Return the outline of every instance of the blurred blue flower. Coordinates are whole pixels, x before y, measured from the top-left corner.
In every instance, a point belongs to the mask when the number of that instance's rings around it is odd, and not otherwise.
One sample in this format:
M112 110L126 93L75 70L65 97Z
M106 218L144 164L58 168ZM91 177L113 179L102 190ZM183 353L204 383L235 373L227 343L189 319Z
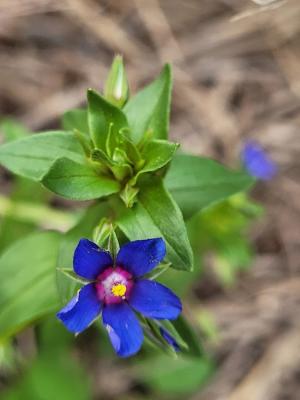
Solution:
M162 336L170 346L172 346L175 351L178 352L180 351L180 347L176 340L175 339L165 328L161 327L159 329Z
M74 270L77 275L90 281L78 291L77 295L61 310L57 313L57 317L61 320L68 330L74 333L79 333L86 329L102 312L102 321L108 333L113 347L120 357L129 357L140 350L143 340L143 331L134 310L149 318L173 320L178 317L182 309L181 301L172 291L163 285L152 280L144 279L143 276L154 268L164 259L166 252L165 242L160 238L146 239L129 242L122 246L114 262L109 252L100 248L94 243L86 239L81 239L74 252L73 265Z
M263 180L270 180L276 175L277 171L277 166L259 144L254 141L250 140L245 143L241 153L241 157L243 164L249 173L251 175L256 178Z

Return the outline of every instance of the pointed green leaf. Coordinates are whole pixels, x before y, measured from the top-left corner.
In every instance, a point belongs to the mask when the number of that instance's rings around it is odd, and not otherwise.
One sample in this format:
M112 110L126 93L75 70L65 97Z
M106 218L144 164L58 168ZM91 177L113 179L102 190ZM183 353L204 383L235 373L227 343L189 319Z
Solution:
M132 174L132 169L129 164L123 163L119 163L109 158L105 153L105 152L99 149L94 149L91 155L92 160L96 162L100 162L104 167L109 168L117 180L122 181L125 177L133 175Z
M18 175L37 181L41 179L50 168L54 161L60 157L66 157L77 162L83 162L84 156L81 146L73 134L69 132L57 131L53 131L32 135L0 146L0 163L12 172Z
M0 133L4 133L5 142L9 142L18 139L25 137L31 133L25 128L25 127L14 120L9 118L6 118L0 122Z
M215 370L215 365L211 358L207 357L199 358L191 358L179 357L175 360L165 355L160 355L155 357L151 357L147 360L144 360L135 366L135 371L138 377L157 394L154 398L162 397L164 394L166 398L188 398L187 394L199 392L203 386L207 383L212 376Z
M69 199L76 200L89 200L103 197L117 192L121 189L119 183L111 179L98 174L91 166L77 163L67 158L61 158L56 160L47 174L43 177L42 182L47 188L57 194Z
M154 138L162 139L166 139L168 138L171 95L172 81L171 69L169 65L165 65L161 73L157 79L140 91L133 97L129 99L128 103L124 106L124 111L127 117L131 131L131 137L134 143L138 143L142 138L146 131L152 131Z
M83 133L76 129L73 130L73 131L76 138L80 144L87 158L90 158L92 152L93 146L93 144L89 136L84 133Z
M31 322L50 312L54 312L57 308L59 303L57 291L55 283L56 263L57 254L60 237L59 233L49 232L42 233L38 232L18 241L4 252L0 259L0 272L1 276L0 287L0 341L10 335L15 333Z
M178 319L174 321L171 321L171 323L174 327L182 339L188 344L189 348L187 349L183 349L183 352L187 355L193 357L203 357L205 353L203 348L201 344L201 340L198 334L194 330L193 328L183 316L184 315L180 315Z
M179 346L181 351L183 351L188 352L189 348L189 346L186 341L183 340L179 333L174 326L173 321L167 320L160 320L159 323L162 327L166 329L173 337Z
M116 222L125 235L131 240L146 239L153 237L160 237L164 238L167 248L167 255L166 260L172 263L173 268L185 270L192 270L193 266L193 256L182 215L177 205L169 194L165 189L160 178L156 177L152 177L140 186L140 193L138 197L138 202L130 209L124 209L124 208Z
M162 168L170 162L175 152L179 145L165 140L153 140L148 142L142 152L142 157L145 162L142 168L138 172L131 182L135 183L136 181L142 174L155 171Z
M145 160L145 164L141 171L144 172L151 172L159 169L166 165L172 158L179 145L180 144L170 142L165 140L153 140L148 142L143 151L142 156Z
M165 178L165 184L172 194L177 202L185 217L191 216L201 209L220 201L234 194L248 189L254 183L254 179L242 171L234 171L227 168L215 161L202 157L183 154L175 156Z
M69 351L62 345L58 345L57 341L53 341L53 345L46 343L46 350L41 351L40 346L40 334L39 337L39 350L37 356L34 360L27 360L26 367L22 372L21 376L16 376L14 384L9 386L8 390L1 393L1 400L54 400L90 400L92 397L92 391L89 385L89 376L82 365L80 366L78 361L73 358ZM57 335L60 341L62 335ZM56 325L56 334L58 329Z
M86 134L88 134L89 130L88 125L88 117L87 110L85 109L73 109L64 113L62 121L62 125L64 130L71 131L75 129Z
M118 135L119 131L123 128L128 126L126 117L122 111L118 108L107 101L99 94L95 90L89 89L87 93L88 101L88 119L89 129L90 135L96 147L105 151L106 149L106 143L107 137L109 133L110 125L113 124L111 129L113 135Z

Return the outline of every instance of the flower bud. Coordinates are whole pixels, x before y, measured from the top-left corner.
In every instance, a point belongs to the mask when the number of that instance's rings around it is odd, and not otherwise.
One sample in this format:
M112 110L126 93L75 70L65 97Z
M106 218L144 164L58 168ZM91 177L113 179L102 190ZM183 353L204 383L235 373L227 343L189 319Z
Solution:
M120 108L127 102L129 95L129 90L127 78L123 62L122 56L116 55L114 59L105 84L104 91L104 95L107 100L116 106Z

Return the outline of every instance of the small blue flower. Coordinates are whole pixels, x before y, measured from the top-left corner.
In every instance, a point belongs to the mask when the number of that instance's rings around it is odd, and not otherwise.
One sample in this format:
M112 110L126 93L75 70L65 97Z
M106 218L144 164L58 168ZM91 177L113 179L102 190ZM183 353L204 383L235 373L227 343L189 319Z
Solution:
M179 352L181 350L179 345L175 339L165 328L161 327L159 329L162 336L170 346L172 346L175 351L175 352Z
M74 252L73 265L74 270L77 275L91 281L80 289L75 297L61 310L57 313L57 317L61 320L68 330L74 333L79 333L86 329L102 312L102 321L108 333L113 347L120 357L129 357L140 350L143 340L143 331L134 310L148 318L173 320L178 317L182 309L181 301L172 291L163 285L152 280L144 279L143 276L148 273L164 259L166 252L165 242L160 238L153 239L141 240L129 242L122 246L114 262L109 252L100 248L94 243L86 239L81 239Z
M257 142L249 140L245 144L242 151L241 156L242 161L249 174L256 178L263 180L270 180L275 176L277 172L277 168L276 164L272 161L268 155Z

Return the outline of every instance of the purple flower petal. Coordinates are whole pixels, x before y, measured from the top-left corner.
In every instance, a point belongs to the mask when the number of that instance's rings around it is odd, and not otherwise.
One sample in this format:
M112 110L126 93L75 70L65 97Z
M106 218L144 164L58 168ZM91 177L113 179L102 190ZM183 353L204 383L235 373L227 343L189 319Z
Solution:
M165 319L172 320L177 318L182 310L181 300L169 289L163 285L157 282L148 280L140 280L135 283L129 299L129 304L136 310L147 317L158 319Z
M135 314L128 305L128 304L124 302L119 304L113 304L105 306L102 313L103 323L108 332L112 344L117 354L121 357L128 357L138 352L141 347L143 340L143 333L139 322Z
M81 239L78 244L75 250L73 260L73 264L74 272L78 275L86 279L95 280L100 273L106 268L113 265L113 261L110 253L106 251L99 248L96 244L91 241L87 239Z
M60 319L68 330L74 333L79 333L86 329L101 312L102 305L99 299L98 299L96 290L93 284L88 284L80 289L77 295L61 310L57 314L57 318Z
M277 167L276 165L262 148L259 144L254 141L247 141L245 144L241 154L241 158L244 165L250 175L259 179L266 180L270 180L276 175L277 171Z
M152 238L154 239L140 240L129 242L122 246L117 256L116 265L123 267L136 277L141 276L151 271L155 267L164 259L166 252L166 248L165 243L162 238Z

